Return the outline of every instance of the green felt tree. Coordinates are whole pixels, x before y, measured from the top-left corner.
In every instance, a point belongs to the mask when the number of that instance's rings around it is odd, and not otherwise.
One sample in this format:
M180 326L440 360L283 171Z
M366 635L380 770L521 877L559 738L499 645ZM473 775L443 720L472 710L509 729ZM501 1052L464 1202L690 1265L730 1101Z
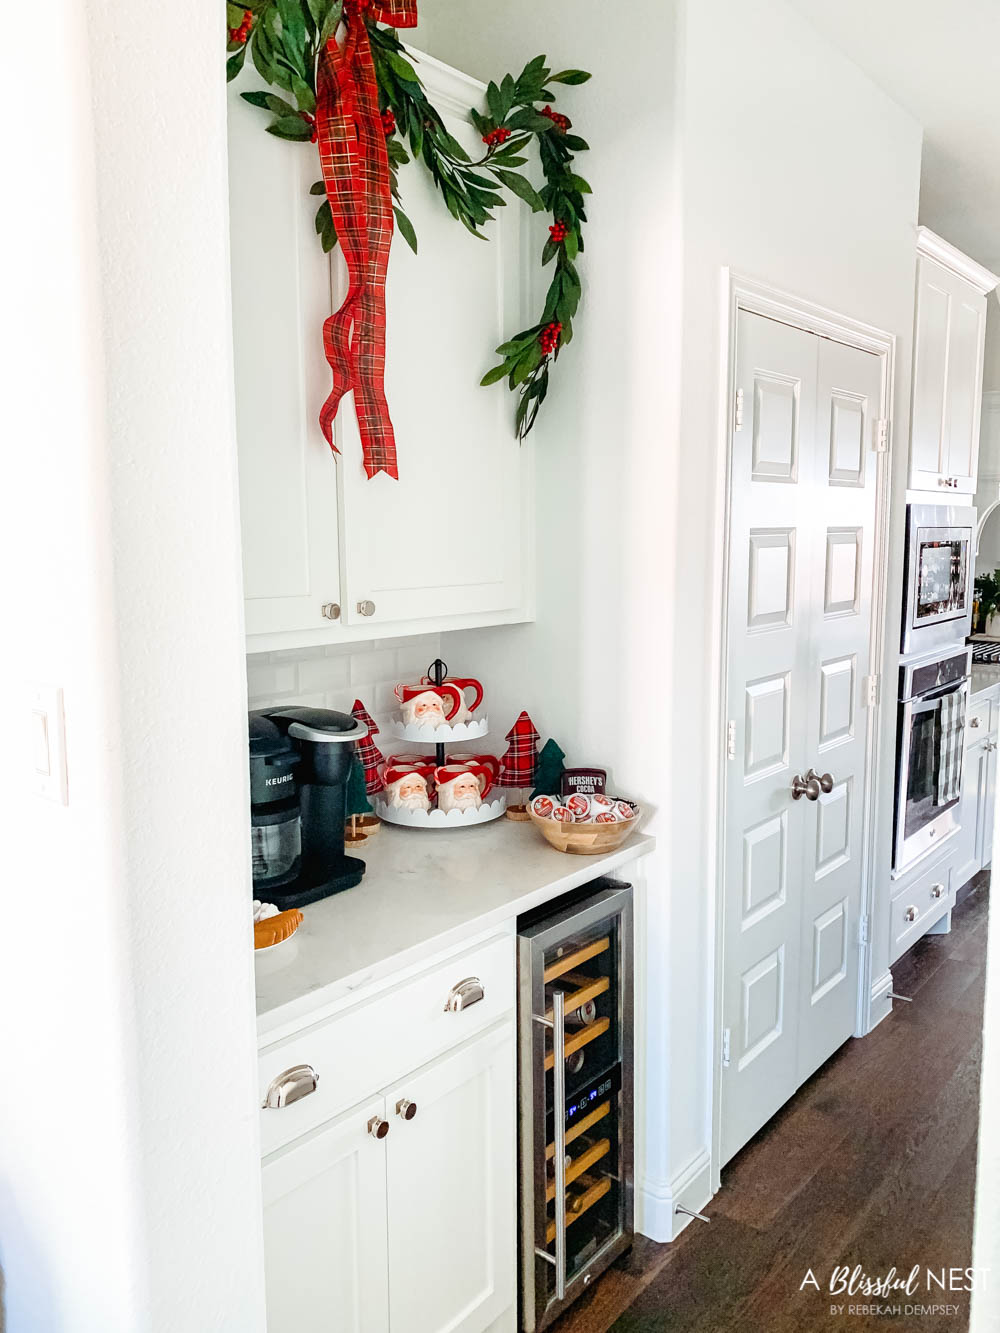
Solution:
M366 835L357 828L357 816L372 813L372 808L368 800L364 767L358 755L353 754L345 790L345 811L348 821L348 836L351 841L363 841Z
M538 795L553 795L559 793L561 779L565 769L564 763L565 755L554 739L548 739L539 755L536 781L537 785L531 793L531 799Z

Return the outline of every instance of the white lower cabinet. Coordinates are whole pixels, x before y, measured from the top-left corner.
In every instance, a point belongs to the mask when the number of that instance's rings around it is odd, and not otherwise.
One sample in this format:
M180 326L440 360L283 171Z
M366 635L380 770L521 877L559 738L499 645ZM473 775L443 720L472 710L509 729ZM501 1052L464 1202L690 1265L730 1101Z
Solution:
M513 1023L509 1018L264 1159L263 1178L268 1331L280 1333L485 1333L516 1300L515 1236L516 1228L515 1055Z
M992 860L997 761L997 718L991 719L991 708L995 715L1000 707L996 701L970 705L967 729L967 743L964 756L960 818L961 830L956 839L959 851L952 879L953 888L960 888Z

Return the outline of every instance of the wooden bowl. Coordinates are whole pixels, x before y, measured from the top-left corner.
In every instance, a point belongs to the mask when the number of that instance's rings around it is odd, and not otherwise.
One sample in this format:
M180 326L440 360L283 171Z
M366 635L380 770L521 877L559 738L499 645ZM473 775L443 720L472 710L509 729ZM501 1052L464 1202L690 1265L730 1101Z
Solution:
M537 816L529 809L528 813L531 821L549 843L560 852L579 855L607 855L622 845L635 829L639 821L638 814L631 820L602 824L580 823L569 824Z

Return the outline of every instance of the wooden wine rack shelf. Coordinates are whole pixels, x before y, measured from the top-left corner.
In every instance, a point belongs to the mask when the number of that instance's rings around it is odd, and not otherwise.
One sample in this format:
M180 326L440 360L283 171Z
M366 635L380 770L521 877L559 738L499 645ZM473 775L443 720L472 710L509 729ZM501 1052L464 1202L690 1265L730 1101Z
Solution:
M581 973L569 972L564 974L578 989L565 993L565 1011L568 1015L608 990L610 985L610 977L591 978ZM550 1022L553 1017L553 1011L551 1007L546 1010L546 1016Z
M610 937L606 936L561 957L544 969L543 978L544 983L551 982L576 968L582 963L607 951L610 947Z
M604 1017L597 1020L591 1025L581 1028L571 1037L565 1041L564 1051L567 1056L582 1048L605 1033L610 1026L610 1018ZM547 1072L554 1067L554 1053L550 1052L545 1056L544 1067Z
M610 1152L610 1141L606 1139L601 1139L572 1161L566 1169L566 1183L570 1184ZM555 1198L555 1181L549 1183L546 1193L547 1202Z
M585 1192L574 1197L567 1209L566 1224L566 1229L582 1216L595 1204L609 1192L612 1182L610 1178L604 1177L587 1188ZM547 1244L555 1240L556 1226L554 1221L550 1221L547 1226L546 1237Z
M605 1102L590 1113L581 1121L566 1132L565 1141L567 1146L610 1113L610 1102ZM554 1156L554 1144L549 1143L546 1148L546 1158L551 1160Z

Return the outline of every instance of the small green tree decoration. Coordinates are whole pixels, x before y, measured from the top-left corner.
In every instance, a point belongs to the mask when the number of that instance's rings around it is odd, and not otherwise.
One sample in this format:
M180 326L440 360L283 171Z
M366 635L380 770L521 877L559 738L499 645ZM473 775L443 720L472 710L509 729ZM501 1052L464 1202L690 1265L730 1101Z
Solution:
M366 834L357 827L358 816L373 813L367 796L365 771L358 754L353 754L345 791L345 814L349 823L345 834L349 842L358 842L366 840Z
M553 795L559 793L562 776L565 770L564 760L565 754L554 739L548 739L540 753L536 780L537 784L531 795L531 800L540 795Z

